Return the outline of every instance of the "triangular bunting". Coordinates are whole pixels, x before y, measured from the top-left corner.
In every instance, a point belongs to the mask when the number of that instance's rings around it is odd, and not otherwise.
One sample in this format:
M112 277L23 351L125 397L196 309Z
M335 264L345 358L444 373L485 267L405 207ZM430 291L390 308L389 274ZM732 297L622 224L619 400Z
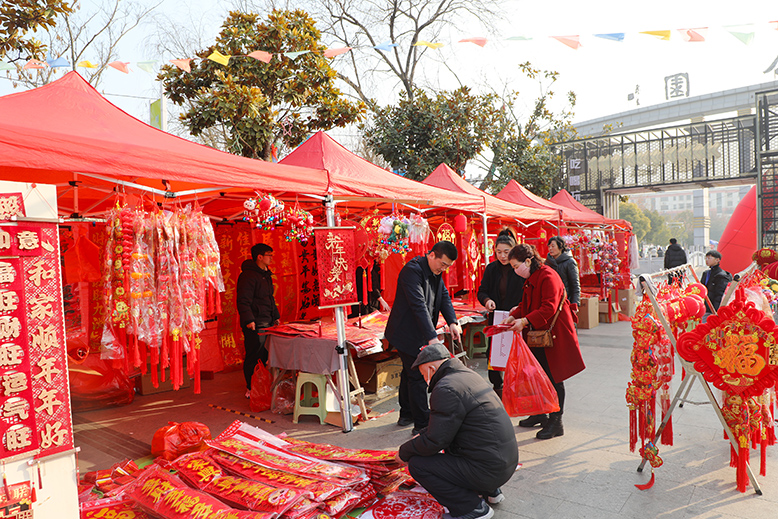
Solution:
M484 37L474 37L472 38L468 38L460 40L458 41L461 42L468 42L473 43L481 47L484 47L488 40Z
M551 36L551 38L555 39L573 49L578 49L581 45L579 40L580 36L578 35L574 35L570 36Z
M16 66L13 65L13 64L0 61L0 71L12 70L16 70Z
M46 64L36 59L30 59L22 68L26 70L35 69L42 69L46 68Z
M140 69L145 71L149 73L154 73L154 67L156 66L157 62L156 60L151 60L153 61L148 61L136 62L136 64Z
M108 63L108 67L109 66L126 74L129 74L130 71L128 67L129 63L130 62L113 61L115 62Z
M188 73L191 72L191 67L190 65L191 59L173 59L175 60L170 60L170 62L180 69Z
M303 51L286 52L285 51L284 56L288 57L293 60L302 55L306 54L310 52L310 50L305 50Z
M272 59L272 54L265 51L258 50L252 52L248 54L248 56L265 63L269 63Z
M746 45L749 45L753 40L755 36L755 32L749 29L753 29L753 24L749 24L747 25L740 25L724 26L724 29L736 38Z
M707 33L707 27L703 28L687 29L678 29L678 31L681 35L684 41L689 42L705 42L705 36Z
M605 33L603 34L595 34L594 36L599 38L608 40L612 41L623 42L625 35L624 33Z
M515 36L507 38L507 41L530 41L534 38L531 37L521 36Z
M46 60L50 68L70 67L70 64L65 58L61 57L57 57L59 58L52 59L48 59Z
M327 58L332 58L339 55L343 54L351 50L353 48L349 47L344 47L342 48L326 49L324 52L324 57Z
M214 50L207 58L208 59L224 66L227 66L229 62L231 55L225 55L221 54L218 50Z
M412 45L415 46L425 46L431 49L437 49L444 46L444 44L442 43L437 42L433 43L428 41L418 40L417 42Z
M374 49L382 51L388 51L392 49L390 48L396 47L399 45L390 41L385 41L380 44L373 47Z
M640 34L645 34L653 36L661 40L668 41L670 40L671 30L661 30L659 31L641 31Z
M100 68L96 65L87 60L83 60L77 63L77 67L95 69Z

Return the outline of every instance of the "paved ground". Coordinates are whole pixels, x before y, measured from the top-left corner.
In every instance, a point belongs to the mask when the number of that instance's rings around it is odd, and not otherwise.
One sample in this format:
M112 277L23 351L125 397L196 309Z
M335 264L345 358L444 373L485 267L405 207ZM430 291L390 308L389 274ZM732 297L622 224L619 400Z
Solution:
M503 490L507 499L496 507L496 519L535 518L743 518L754 519L775 517L778 504L778 464L774 446L768 453L768 476L757 477L765 495L738 492L735 486L735 469L729 466L729 446L722 438L722 429L710 405L687 404L674 414L675 445L659 447L665 464L657 469L655 487L644 492L633 486L647 481L651 472L635 472L641 458L628 449L628 412L623 398L630 372L631 328L627 321L579 331L587 370L568 381L564 436L545 441L535 440L535 430L516 428L522 466ZM237 418L275 433L283 432L312 441L357 448L393 449L410 437L410 429L396 426L397 412L360 425L347 435L331 425L320 425L314 417L302 417L299 425L292 424L291 417L260 412L261 417L275 422L271 424L211 408L208 403L250 413L243 395L242 371L218 374L214 380L203 382L202 394L196 396L190 389L137 398L130 406L75 414L76 444L82 448L78 461L82 471L107 467L125 457L137 458L148 454L153 432L170 420L204 422L215 436ZM395 396L374 401L373 412L380 413L397 408ZM704 401L704 392L697 385L690 394L693 401ZM477 358L475 368L485 376L485 359ZM751 451L758 474L758 451Z

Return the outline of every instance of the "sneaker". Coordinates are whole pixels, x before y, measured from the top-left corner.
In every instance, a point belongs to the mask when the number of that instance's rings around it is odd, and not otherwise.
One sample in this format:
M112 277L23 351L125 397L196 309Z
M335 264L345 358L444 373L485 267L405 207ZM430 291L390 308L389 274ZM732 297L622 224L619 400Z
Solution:
M245 398L248 399L250 399L250 395L251 391L249 390L247 390L245 394Z
M413 418L400 417L397 422L397 425L403 427L413 424L414 422Z
M489 519L494 516L494 512L485 501L482 500L479 506L475 509L461 516L455 517L448 513L443 514L443 519Z
M490 505L495 505L500 503L505 500L505 495L502 493L500 487L493 492L489 494L484 494L487 500Z

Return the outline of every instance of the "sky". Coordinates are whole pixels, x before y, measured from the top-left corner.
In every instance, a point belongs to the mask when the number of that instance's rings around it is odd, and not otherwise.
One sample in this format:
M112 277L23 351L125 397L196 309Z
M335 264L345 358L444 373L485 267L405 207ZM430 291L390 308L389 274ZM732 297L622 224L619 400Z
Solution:
M761 0L743 0L736 2L684 0L641 2L630 0L557 0L550 2L512 0L500 2L505 12L494 36L476 22L451 27L438 41L446 44L422 63L425 87L454 88L464 83L476 91L517 89L528 110L539 91L539 84L521 79L517 65L528 60L537 68L559 72L559 79L552 89L557 93L555 109L562 109L565 91L574 91L577 97L574 121L584 121L635 108L637 103L627 97L638 88L637 100L641 107L665 102L665 77L679 73L688 73L691 96L776 80L773 72L763 73L778 55L778 22L778 3ZM162 62L174 56L152 56L146 44L152 25L141 25L123 41L120 47L120 59L131 63L131 75L109 69L99 89L116 105L140 119L148 121L148 104L160 89L153 76L133 66L132 62L157 59ZM163 0L157 13L185 20L192 19L202 23L211 39L216 35L225 11L223 2L200 0L186 2ZM705 27L705 42L689 43L683 41L676 29ZM724 26L751 24L740 31L756 33L753 42L747 46L726 31ZM574 50L549 36L580 35L581 48ZM388 103L397 99L391 80L378 95L381 102ZM661 41L639 31L673 30L670 41ZM594 37L598 33L626 33L623 42L616 42ZM490 39L484 48L458 40L484 35ZM0 80L0 95L14 92L8 80ZM507 41L508 37L531 37L530 41Z

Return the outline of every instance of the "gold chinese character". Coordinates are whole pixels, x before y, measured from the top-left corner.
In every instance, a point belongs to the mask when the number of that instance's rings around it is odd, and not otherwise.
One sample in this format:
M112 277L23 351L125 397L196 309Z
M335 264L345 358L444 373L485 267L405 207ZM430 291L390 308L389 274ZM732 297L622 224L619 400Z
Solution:
M2 407L2 416L7 419L16 416L21 420L26 420L29 416L29 404L25 399L18 397L12 397L5 402Z
M22 392L28 389L28 386L26 374L22 372L17 372L3 375L1 383L3 387L5 396L10 396L16 393Z
M23 449L30 446L32 443L31 439L32 431L28 426L17 425L19 426L13 426L6 432L5 439L5 449L10 451Z
M20 200L18 196L9 196L5 197L0 197L0 218L6 220L21 213L21 207Z
M23 361L24 355L24 351L22 347L16 344L10 343L0 345L0 367L10 367L18 365Z
M31 280L36 287L40 287L42 279L53 279L56 272L52 269L46 269L44 259L38 259L33 266L33 267L27 270L28 279Z
M19 243L19 249L26 250L33 250L39 247L39 238L37 233L32 231L23 231L18 233L17 234L17 239Z
M7 262L0 262L0 283L11 283L15 280L16 272L11 263Z
M21 330L21 323L17 317L2 316L0 319L0 341L6 341L10 339L15 339L19 337Z
M10 249L11 245L11 237L10 233L4 231L4 230L0 229L0 250Z
M42 371L33 377L33 378L37 380L44 378L49 385L52 381L52 376L57 374L61 372L61 370L55 368L55 364L56 360L54 357L42 357L37 365Z
M56 298L44 294L40 294L31 299L30 302L29 316L34 319L42 319L53 316L54 314L51 303L56 302Z
M57 389L51 389L49 390L45 390L41 392L38 398L42 403L40 406L35 408L36 413L40 413L45 410L50 416L53 415L56 410L55 408L62 404L62 402L56 399L57 393Z
M56 326L52 324L45 328L41 326L37 326L37 329L30 334L31 344L32 347L37 347L44 353L49 349L57 346Z
M62 425L61 422L55 422L52 424L46 423L40 437L41 439L41 448L47 449L53 446L58 446L62 445L67 434L67 430L61 429Z
M9 290L0 290L0 312L8 312L15 311L18 307L19 299L18 295L14 292Z

